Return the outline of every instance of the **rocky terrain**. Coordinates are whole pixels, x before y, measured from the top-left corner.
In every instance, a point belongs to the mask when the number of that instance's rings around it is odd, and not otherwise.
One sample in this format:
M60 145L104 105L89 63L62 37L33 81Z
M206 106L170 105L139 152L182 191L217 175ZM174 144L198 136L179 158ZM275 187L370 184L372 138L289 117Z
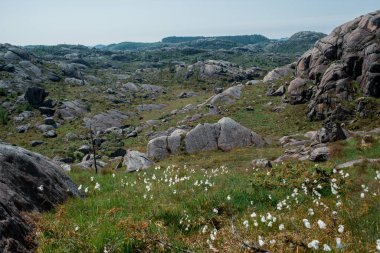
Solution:
M372 230L364 225L358 230L353 224L359 218L377 225L379 187L380 121L380 32L380 11L361 16L338 27L329 35L311 32L300 32L284 40L271 40L261 35L209 37L168 37L157 43L123 43L91 48L79 45L34 46L20 47L7 44L0 44L0 138L3 142L0 146L0 252L61 252L110 252L195 251L234 252L243 249L249 252L307 251L319 248L316 238L332 247L331 238L342 240L349 251L367 251L377 238L371 237L379 228ZM321 230L321 220L326 220L329 234L309 229L303 218L292 216L297 212L311 220L315 210L320 220L315 222ZM351 204L361 200L367 208L356 212L353 218L348 217L354 208ZM335 213L342 200L344 213ZM363 242L359 247L353 243L360 237ZM337 232L338 224L349 232ZM334 242L334 249L339 250L340 244ZM302 229L294 225L300 219ZM62 205L70 197L77 197Z

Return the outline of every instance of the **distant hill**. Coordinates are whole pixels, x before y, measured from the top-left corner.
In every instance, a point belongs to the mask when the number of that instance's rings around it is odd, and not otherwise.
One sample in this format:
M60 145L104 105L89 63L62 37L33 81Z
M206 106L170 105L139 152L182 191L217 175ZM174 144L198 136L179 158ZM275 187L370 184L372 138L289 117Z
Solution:
M138 42L125 42L99 47L97 47L98 49L112 51L132 51L152 49L158 49L166 47L174 48L192 48L206 50L214 50L223 49L228 50L233 48L244 47L250 45L254 45L259 47L266 51L277 53L290 53L292 54L302 52L312 47L316 41L326 35L322 33L312 32L300 32L293 35L289 38L281 39L277 40L268 38L262 35L257 34L253 35L223 36L208 37L204 36L191 36L187 37L185 36L181 37L173 36L164 38L159 42L148 43Z
M222 41L226 41L240 44L244 45L262 43L268 42L271 40L266 37L262 35L258 35L257 34L253 35L248 35L226 36L204 37L200 36L190 37L177 37L175 36L163 38L162 41L164 43L178 43L191 42L199 40L205 40L209 39Z
M147 43L141 42L121 42L123 43L112 44L102 47L101 49L105 50L118 51L131 51L144 49L160 47L164 46L164 44L160 42Z
M326 34L317 32L307 31L303 31L294 34L290 38L281 40L275 41L267 45L265 49L274 53L286 53L291 54L298 53L306 51L312 47L314 46L315 42L324 37L327 36Z

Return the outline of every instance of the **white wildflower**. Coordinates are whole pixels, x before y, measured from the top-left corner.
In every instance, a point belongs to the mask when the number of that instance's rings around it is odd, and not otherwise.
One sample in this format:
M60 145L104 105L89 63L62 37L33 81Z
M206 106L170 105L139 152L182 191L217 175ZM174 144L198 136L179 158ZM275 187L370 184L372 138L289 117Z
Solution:
M91 182L95 181L94 180L94 177L92 177L94 176L90 177Z
M339 249L343 248L343 246L341 238L336 238L336 248Z
M227 198L228 201L232 200L231 199L230 195L228 195Z
M244 226L247 230L249 226L249 224L248 220L244 220L243 223Z
M308 208L308 214L309 216L313 216L314 214L314 210L310 208L309 210Z
M322 220L318 220L317 222L320 229L326 229L326 225Z
M85 193L88 193L89 187L86 187L85 189Z
M207 231L208 227L206 224L202 229L202 234L205 234Z
M100 190L100 185L97 181L94 188L96 190Z
M338 227L338 231L339 233L343 233L344 231L344 225L339 225Z
M73 229L76 231L80 230L79 229L79 226L77 226Z
M38 187L36 188L40 191L43 191L44 189L43 185L41 185Z
M303 219L303 222L305 227L310 229L311 228L311 224L310 223L307 219Z
M218 214L218 209L214 208L213 211L215 214Z
M319 241L317 240L313 240L309 243L308 244L308 248L311 248L317 250L319 249Z
M257 217L257 215L255 212L251 213L250 217L251 216L253 218Z
M380 252L380 239L377 239L376 242L376 250ZM380 175L379 178L380 180Z
M326 244L324 244L323 247L323 251L324 251L328 252L332 250L330 246Z
M280 232L281 231L284 230L285 226L284 228L284 224L280 224L279 227Z
M78 188L78 191L81 191L82 187L82 186L81 184Z

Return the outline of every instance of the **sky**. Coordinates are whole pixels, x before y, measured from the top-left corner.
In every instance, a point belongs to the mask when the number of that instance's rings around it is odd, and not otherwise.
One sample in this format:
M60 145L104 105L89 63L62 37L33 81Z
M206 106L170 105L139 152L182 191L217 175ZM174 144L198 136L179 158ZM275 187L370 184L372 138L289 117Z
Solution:
M123 41L156 42L167 36L207 36L230 35L261 34L271 38L281 38L288 37L299 31L314 31L330 33L334 27L351 20L363 14L380 9L380 0L374 0L0 0L0 43L9 43L17 45L35 45L39 44L52 45L64 43L90 45L118 43Z

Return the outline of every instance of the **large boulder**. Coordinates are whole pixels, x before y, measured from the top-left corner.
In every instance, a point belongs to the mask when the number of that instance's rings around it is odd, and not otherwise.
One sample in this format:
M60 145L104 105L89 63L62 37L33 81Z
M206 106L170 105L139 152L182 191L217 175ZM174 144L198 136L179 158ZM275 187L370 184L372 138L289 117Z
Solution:
M146 169L152 166L153 162L148 158L146 154L136 151L132 150L128 150L125 156L124 155L124 159L123 166L124 164L127 168L127 171L130 172L136 171L137 170Z
M33 241L33 225L28 222L23 213L32 212L40 212L50 210L56 205L63 202L70 196L81 196L75 184L64 172L60 166L47 158L43 156L26 150L21 148L1 143L0 146L0 251L5 253L30 252L34 251L36 245Z
M147 154L149 158L157 160L161 160L165 158L169 155L168 144L167 140L167 136L160 136L149 141L148 143L147 150L148 150Z
M380 35L380 10L359 17L336 28L327 36L319 40L312 49L308 51L301 57L297 63L295 84L288 88L288 93L296 93L294 97L289 102L297 103L310 101L309 106L308 116L310 120L321 120L329 117L336 107L344 102L353 100L359 95L376 97L380 97L380 47L379 43ZM313 85L312 89L299 80L305 80Z
M26 91L24 97L32 106L37 107L42 105L45 99L48 95L48 91L47 93L43 88L37 87L29 87Z
M75 101L65 101L58 109L56 113L57 113L58 118L65 120L72 120L81 116L82 116L88 112L88 108L85 104L78 100L73 100Z
M213 124L205 123L203 124L199 124L193 129L186 134L185 141L185 149L188 154L204 151L217 150L218 146L218 138L220 131L220 126L217 124Z
M233 86L227 89L220 93L215 95L209 99L206 103L213 105L224 105L233 103L241 97L241 91L243 87L243 85L239 84L240 85Z
M227 151L235 148L253 145L257 147L262 147L265 143L264 139L259 135L242 126L233 120L227 117L226 117L213 124L208 123L200 124L188 132L183 129L177 129L153 138L149 142L147 147L149 159L161 160L165 158L170 154L175 154L182 151L189 154L198 153L204 151L220 150Z
M264 142L257 134L253 133L247 128L241 125L235 121L227 117L225 117L218 121L220 127L220 131L218 139L218 148L224 151L229 151L233 149L233 148L250 146L250 145L254 144L261 147L264 145Z

